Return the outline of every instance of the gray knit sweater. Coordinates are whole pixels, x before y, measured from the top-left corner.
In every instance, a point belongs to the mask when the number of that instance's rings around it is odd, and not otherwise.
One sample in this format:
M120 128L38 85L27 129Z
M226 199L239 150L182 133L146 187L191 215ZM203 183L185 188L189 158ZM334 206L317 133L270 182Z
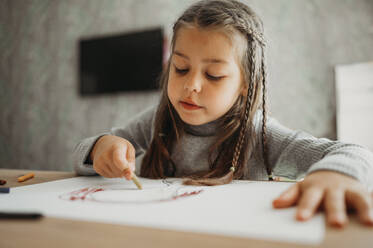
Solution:
M311 172L318 170L330 170L339 172L355 178L370 188L373 186L373 153L359 145L342 143L324 138L316 138L304 132L290 130L271 117L267 117L268 162L272 168L274 175L295 179L299 179ZM154 124L156 108L153 107L139 114L130 121L128 125L122 128L114 128L109 132L82 140L74 149L74 168L79 175L92 175L96 174L89 159L89 154L95 143L101 135L110 134L125 138L132 143L136 151L136 175L140 172L141 161L149 145L154 134ZM217 121L198 126L187 125L185 134L175 147L171 156L176 165L176 177L186 176L196 172L208 170L208 149L215 140L216 122ZM248 162L244 172L244 179L253 180L267 180L268 176L263 162L261 145L259 143L255 149L255 153L260 156L252 156ZM260 138L262 116L259 110L254 119L255 132Z

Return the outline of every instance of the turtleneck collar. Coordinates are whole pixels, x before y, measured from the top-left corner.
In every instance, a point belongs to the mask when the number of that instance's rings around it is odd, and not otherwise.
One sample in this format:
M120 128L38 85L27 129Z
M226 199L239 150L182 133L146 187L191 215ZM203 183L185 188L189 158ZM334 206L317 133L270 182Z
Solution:
M184 128L186 133L191 134L197 136L212 136L216 134L218 130L219 125L219 119L200 125L191 125L184 122Z

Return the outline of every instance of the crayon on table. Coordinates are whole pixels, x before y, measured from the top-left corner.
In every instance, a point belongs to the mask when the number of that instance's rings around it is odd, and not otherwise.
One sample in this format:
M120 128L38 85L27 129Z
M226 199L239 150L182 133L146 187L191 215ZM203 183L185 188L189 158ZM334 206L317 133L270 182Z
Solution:
M17 182L23 182L34 177L34 173L28 173L20 177L19 176L17 180L19 181Z

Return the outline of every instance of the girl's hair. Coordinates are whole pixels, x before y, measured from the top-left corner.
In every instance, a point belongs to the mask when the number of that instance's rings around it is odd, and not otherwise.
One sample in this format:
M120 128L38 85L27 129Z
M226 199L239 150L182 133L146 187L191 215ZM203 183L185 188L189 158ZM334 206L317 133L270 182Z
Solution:
M261 103L262 109L262 145L264 162L268 167L266 147L266 87L265 41L263 37L263 25L259 17L245 4L232 0L202 0L189 7L174 24L171 51L173 52L178 31L183 27L193 26L198 28L215 29L225 32L233 38L238 35L243 36L246 41L245 47L241 56L241 66L244 82L247 88L247 96L240 95L229 111L218 120L218 135L217 140L209 149L209 170L192 175L183 183L195 185L215 185L228 183L235 179L243 178L245 166L253 153L254 147L258 142L253 125L253 118ZM142 162L140 175L144 177L157 178L170 177L174 176L177 168L171 157L172 149L184 134L184 124L169 100L167 92L168 79L170 68L170 59L161 76L160 81L163 91L156 114L154 136Z

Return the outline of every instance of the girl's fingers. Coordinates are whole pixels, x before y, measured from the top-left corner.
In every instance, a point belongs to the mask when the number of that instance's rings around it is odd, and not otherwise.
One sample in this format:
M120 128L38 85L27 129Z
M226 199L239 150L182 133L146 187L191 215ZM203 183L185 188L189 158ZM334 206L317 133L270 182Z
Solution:
M131 180L132 176L132 173L130 169L127 169L122 172L122 176L126 178L127 180Z
M111 169L112 175L112 176L116 178L117 177L123 177L123 171L120 171L117 166L113 165L112 165L110 166L109 167L110 171Z
M125 177L129 180L131 179L133 174L134 174L135 168L135 158L136 160L135 152L136 154L135 149L131 143L128 143L127 146L126 156L126 160L128 164L129 170L126 171Z
M345 202L344 191L342 190L327 190L325 194L325 198L324 207L326 212L327 220L327 221L330 225L338 227L342 227L347 223L346 206Z
M110 178L112 177L110 173L110 172L107 171L106 166L107 165L102 166L101 164L101 166L97 166L95 163L94 166L93 165L95 171L100 175L104 177Z
M296 219L302 221L304 221L312 217L320 205L323 198L324 190L320 188L317 188L313 187L315 188L310 188L304 191L304 192L300 197L300 199L298 203L298 207L296 215Z
M127 150L126 157L128 162L130 163L134 163L135 161L135 149L132 144L128 144L127 146Z
M371 197L368 192L362 191L351 191L347 190L346 193L346 202L350 205L351 205L355 208L356 208L360 221L365 224L369 225L373 225L373 213L372 202Z
M113 151L112 158L114 165L113 167L116 167L116 169L118 172L117 177L123 177L123 176L127 179L131 179L131 173L130 166L125 154L126 154L127 150L125 149L116 149Z
M115 172L114 172L109 164L104 164L103 168L102 168L105 173L106 173L108 178L112 178L116 177Z
M273 207L278 208L284 208L292 206L296 203L300 194L300 187L299 183L296 183L296 184L292 186L284 192L277 198L273 201Z

